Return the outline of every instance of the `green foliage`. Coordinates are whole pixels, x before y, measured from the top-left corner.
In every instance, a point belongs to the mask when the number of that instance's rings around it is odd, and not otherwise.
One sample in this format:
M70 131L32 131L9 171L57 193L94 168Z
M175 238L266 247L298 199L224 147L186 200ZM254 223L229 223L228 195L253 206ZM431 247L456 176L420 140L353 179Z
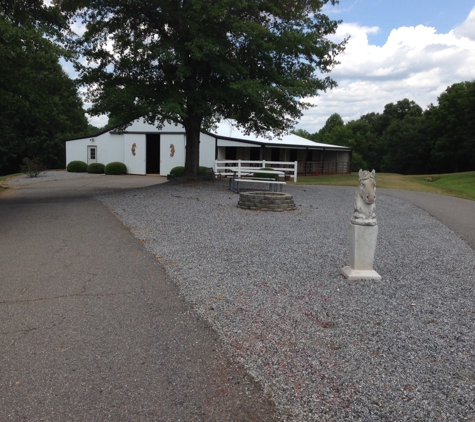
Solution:
M105 170L105 165L100 163L92 163L87 166L87 173L96 174L104 174Z
M203 166L199 166L199 175L202 176L206 176L208 173L208 168Z
M319 142L329 143L328 142L324 140L325 135L330 134L335 129L339 128L344 127L344 123L342 118L341 117L338 113L333 113L327 120L325 124L322 128L318 133L318 136Z
M38 157L35 157L31 159L27 157L26 156L23 160L22 165L20 165L20 170L25 173L30 177L32 178L36 178L39 174L46 170L45 168Z
M325 143L348 146L353 149L352 171L356 171L360 168L374 169L378 171L408 174L421 174L468 171L475 169L475 81L454 84L438 97L438 105L430 105L425 111L413 101L406 99L385 105L383 113L370 113L362 116L357 120L344 124L339 114L333 114L320 131L306 137Z
M438 167L443 171L467 171L475 169L475 81L454 84L438 97L439 106L430 109L429 116L432 128L432 134L435 140L435 145L432 156Z
M353 151L352 154L351 170L352 172L356 172L360 170L361 169L366 169L370 168L363 159L363 157L357 152Z
M291 131L292 134L299 136L306 139L312 139L312 134L311 134L307 131L302 129L299 129Z
M267 173L262 173L256 172L253 174L253 178L266 178L274 180L278 180L279 178L277 174ZM271 171L275 169L269 168L261 168L260 170Z
M85 172L87 171L87 167L88 167L86 163L82 161L71 161L67 166L67 171L70 172L80 173Z
M84 133L87 127L87 121L73 81L65 74L59 62L59 56L64 52L43 36L46 30L49 34L53 34L52 24L60 18L38 0L27 2L16 2L10 1L2 2L3 9L0 15L0 132L0 175L18 171L22 157L37 157L49 168L60 168L64 166L65 152L63 139Z
M328 37L335 33L338 22L330 20L321 10L326 4L336 4L334 0L305 1L285 0L210 1L198 0L152 0L144 2L131 2L127 0L89 1L85 4L72 0L62 0L61 7L75 19L81 19L86 26L86 33L76 38L76 51L86 59L76 62L80 82L89 88L87 100L92 103L90 114L109 114L119 121L128 122L143 116L148 123L159 125L168 120L184 125L187 140L185 172L187 176L196 176L199 171L199 133L210 129L221 119L232 118L241 129L261 135L280 134L290 130L301 116L302 111L312 105L303 100L335 86L335 82L323 73L330 72L345 43L335 43Z
M169 174L171 174L175 176L176 177L181 177L183 175L185 168L184 166L178 166L171 169Z
M123 175L127 174L127 168L125 164L120 162L113 162L106 165L104 171L106 175Z

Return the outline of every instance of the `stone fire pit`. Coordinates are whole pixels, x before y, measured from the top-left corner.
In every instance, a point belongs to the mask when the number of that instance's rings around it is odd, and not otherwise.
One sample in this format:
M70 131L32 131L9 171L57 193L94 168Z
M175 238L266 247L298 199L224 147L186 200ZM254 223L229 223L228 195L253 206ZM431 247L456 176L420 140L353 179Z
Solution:
M245 209L263 211L273 211L277 212L284 211L291 211L296 209L295 202L294 204L293 196L287 193L258 191L253 192L246 192L240 193L240 198L238 203L238 207Z

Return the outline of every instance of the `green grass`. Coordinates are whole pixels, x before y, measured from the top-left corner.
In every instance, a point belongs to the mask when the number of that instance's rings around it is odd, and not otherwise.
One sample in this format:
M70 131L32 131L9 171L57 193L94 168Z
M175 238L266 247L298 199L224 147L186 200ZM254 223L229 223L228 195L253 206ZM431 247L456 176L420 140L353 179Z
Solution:
M376 173L376 180L378 188L400 189L433 193L475 200L475 172L466 172L464 173L423 175L404 175L388 173ZM297 184L307 184L349 186L357 186L358 182L358 173L343 175L321 176L299 176Z

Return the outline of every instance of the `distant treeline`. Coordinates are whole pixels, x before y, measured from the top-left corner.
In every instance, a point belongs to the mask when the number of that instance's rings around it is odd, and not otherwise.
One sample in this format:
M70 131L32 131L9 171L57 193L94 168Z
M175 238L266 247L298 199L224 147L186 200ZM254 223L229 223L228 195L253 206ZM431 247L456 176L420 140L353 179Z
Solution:
M296 130L295 134L317 142L353 147L353 160L352 171L362 168L394 173L410 174L450 173L475 170L475 79L474 81L457 83L449 87L439 96L437 105L430 105L425 111L413 101L406 99L385 105L383 113L369 113L345 124L340 115L336 113L330 116L321 130L312 134L303 130Z

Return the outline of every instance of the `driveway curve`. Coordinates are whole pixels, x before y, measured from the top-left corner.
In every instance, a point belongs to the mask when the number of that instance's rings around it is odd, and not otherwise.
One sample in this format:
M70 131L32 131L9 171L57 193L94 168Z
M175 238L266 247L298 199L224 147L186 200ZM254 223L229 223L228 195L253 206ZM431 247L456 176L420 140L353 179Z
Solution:
M475 201L468 200L460 198L421 192L390 189L378 189L378 193L398 198L410 203L426 211L453 231L464 240L475 250Z

